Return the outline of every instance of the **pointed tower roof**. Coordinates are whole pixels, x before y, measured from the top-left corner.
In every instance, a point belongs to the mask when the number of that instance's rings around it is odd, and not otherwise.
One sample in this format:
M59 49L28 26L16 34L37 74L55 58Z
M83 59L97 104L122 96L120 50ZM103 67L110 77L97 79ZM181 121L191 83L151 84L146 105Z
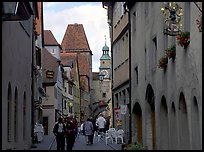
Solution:
M103 53L100 59L101 60L110 60L111 59L109 55L109 48L106 44L106 36L105 39L105 47L104 45L102 49Z
M52 30L44 30L44 45L56 45L62 47L60 45L55 38L52 32L50 31Z
M66 51L90 51L90 49L85 32L82 24L78 24L77 23L73 24L70 24L68 25L61 44L63 50Z

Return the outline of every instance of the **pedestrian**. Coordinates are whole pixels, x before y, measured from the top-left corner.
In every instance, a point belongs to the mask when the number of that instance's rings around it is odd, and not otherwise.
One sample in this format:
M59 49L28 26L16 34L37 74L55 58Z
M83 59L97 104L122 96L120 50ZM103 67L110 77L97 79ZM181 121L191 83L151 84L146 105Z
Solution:
M73 120L73 115L69 115L71 116L67 117L66 128L66 136L67 150L72 150L73 147L75 142L76 134L76 123L74 119Z
M93 142L91 138L92 138L94 128L90 118L87 118L87 121L84 122L83 127L84 133L86 140L86 144L88 145L89 144L93 144Z
M63 122L63 118L59 117L57 122L55 124L53 130L54 135L56 136L57 146L57 150L64 150L65 146L65 124Z
M100 113L99 116L96 121L96 125L98 129L99 133L100 134L105 133L105 128L106 122L105 118L104 118L102 113Z
M106 119L106 123L105 128L106 131L109 130L110 122L110 117L109 115Z
M97 132L97 128L95 119L94 119L92 116L91 121L93 125L93 133L90 138L90 141L93 145L94 135L96 130Z
M84 135L83 126L84 122L82 120L80 127L80 134L83 135Z

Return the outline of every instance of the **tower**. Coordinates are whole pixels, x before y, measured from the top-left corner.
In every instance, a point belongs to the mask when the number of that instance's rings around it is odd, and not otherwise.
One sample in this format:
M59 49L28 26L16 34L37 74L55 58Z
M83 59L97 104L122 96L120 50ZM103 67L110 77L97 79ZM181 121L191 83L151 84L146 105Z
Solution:
M106 36L105 39L105 44L102 49L103 53L100 59L100 63L99 72L100 75L103 75L105 80L110 79L111 79L111 57L109 55L109 48L106 44Z

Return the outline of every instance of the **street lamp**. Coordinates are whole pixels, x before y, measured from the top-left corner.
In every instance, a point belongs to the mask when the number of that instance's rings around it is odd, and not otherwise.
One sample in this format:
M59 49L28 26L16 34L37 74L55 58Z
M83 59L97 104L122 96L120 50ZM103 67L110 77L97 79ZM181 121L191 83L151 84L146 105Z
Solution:
M175 2L164 2L164 4L165 6L161 8L161 12L164 14L165 18L165 23L167 27L165 28L164 33L165 34L172 36L175 36L179 34L180 32L180 27L183 25L179 22L181 21L181 16L183 16L183 11L181 7Z

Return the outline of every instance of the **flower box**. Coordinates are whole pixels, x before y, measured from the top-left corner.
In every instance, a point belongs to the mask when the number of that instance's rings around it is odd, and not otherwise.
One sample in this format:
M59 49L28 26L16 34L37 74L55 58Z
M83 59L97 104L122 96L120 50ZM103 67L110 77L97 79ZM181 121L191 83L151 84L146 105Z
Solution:
M167 56L170 60L170 58L175 59L176 53L176 46L174 45L171 47L170 47L165 50L166 54L166 58Z
M187 48L187 47L190 43L190 32L181 32L178 36L177 34L176 40L177 38L178 45L179 47L179 45L185 48Z
M159 63L158 67L164 69L168 68L167 67L168 62L168 58L167 57L163 57L159 60Z

